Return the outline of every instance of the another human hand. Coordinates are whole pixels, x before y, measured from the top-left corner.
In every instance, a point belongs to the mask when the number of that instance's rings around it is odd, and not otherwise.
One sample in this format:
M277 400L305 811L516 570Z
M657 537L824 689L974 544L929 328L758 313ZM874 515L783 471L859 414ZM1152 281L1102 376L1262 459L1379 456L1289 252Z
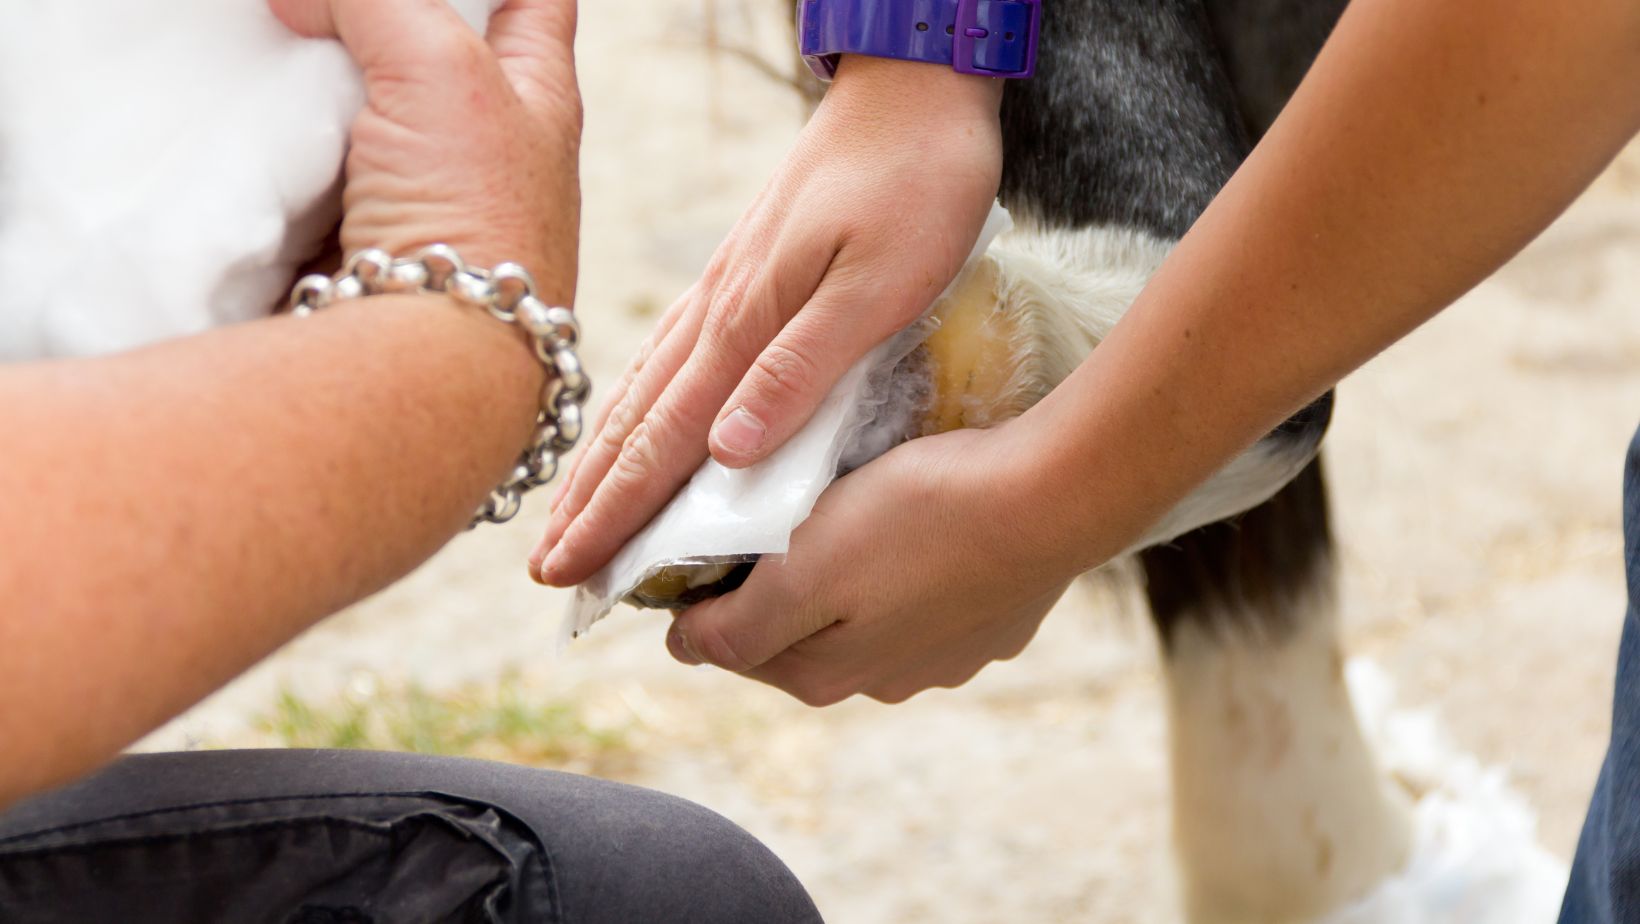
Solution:
M1018 655L1080 568L1048 526L1052 516L1035 516L1027 505L1044 502L1022 465L1006 456L1011 425L988 431L967 430L911 441L835 483L794 537L788 557L760 562L739 590L691 608L676 619L666 641L674 657L687 664L708 663L781 688L806 703L822 707L861 693L885 702L898 702L929 688L960 686L990 662Z
M963 265L996 195L1002 166L998 110L1002 81L963 75L928 65L848 56L824 101L778 172L718 250L699 281L671 308L607 399L593 438L561 487L546 535L531 560L531 570L542 582L567 587L591 576L666 504L710 454L725 465L742 468L765 457L801 428L841 375L864 354L921 314Z
M574 0L509 0L492 18L487 38L476 33L442 0L268 0L277 17L302 35L340 37L363 69L368 101L352 128L341 242L347 254L375 246L401 256L430 243L449 243L476 266L514 260L535 274L543 297L561 305L573 302L577 266L580 202L578 172L581 108L572 55L577 10Z

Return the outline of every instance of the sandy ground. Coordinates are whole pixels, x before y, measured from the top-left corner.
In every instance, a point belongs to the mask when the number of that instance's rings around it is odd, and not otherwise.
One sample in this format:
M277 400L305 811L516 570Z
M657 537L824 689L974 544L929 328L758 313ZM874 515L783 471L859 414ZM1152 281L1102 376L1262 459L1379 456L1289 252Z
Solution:
M414 680L438 690L519 670L536 694L583 704L590 720L626 729L637 748L616 774L705 803L751 828L794 867L835 922L1154 921L1169 917L1165 743L1153 640L1141 610L1101 585L1075 587L1025 657L991 669L964 690L931 693L897 708L856 701L820 713L733 677L675 666L662 648L663 618L621 612L561 659L553 653L564 596L530 584L521 564L548 511L537 497L518 523L461 537L406 582L318 628L146 743L149 748L265 742L252 725L283 688L321 699L365 682ZM1407 702L1435 707L1462 746L1507 770L1540 813L1548 848L1568 856L1605 743L1611 668L1623 607L1618 500L1623 452L1640 411L1640 150L1634 150L1538 244L1441 318L1346 382L1329 448L1351 647L1385 667ZM587 101L585 266L581 301L590 366L609 383L661 307L688 284L780 156L800 122L796 98L739 61L703 55L701 6L660 0L601 0L583 5L582 60ZM782 54L779 23L718 0L723 33Z

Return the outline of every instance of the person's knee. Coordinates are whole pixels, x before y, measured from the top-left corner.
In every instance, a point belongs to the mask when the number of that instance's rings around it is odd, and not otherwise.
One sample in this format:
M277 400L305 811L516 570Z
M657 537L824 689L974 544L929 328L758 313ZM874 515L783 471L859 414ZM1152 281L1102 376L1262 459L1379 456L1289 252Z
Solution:
M738 825L703 807L669 795L603 781L552 774L539 781L551 780L552 799L541 799L533 792L516 811L542 837L567 918L584 921L758 922L764 924L820 921L818 910L794 874L770 850Z
M405 786L482 803L523 824L540 844L546 871L566 919L587 923L644 921L779 924L820 921L818 910L794 874L762 843L728 819L694 803L651 790L588 777L486 762L391 755L328 757L391 787Z
M779 924L818 921L819 915L799 881L777 857L742 828L705 808L666 794L590 778L496 763L401 754L323 751L261 751L154 755L124 760L92 779L0 817L0 831L16 837L45 837L70 826L95 840L97 824L140 815L144 833L188 833L191 843L204 844L206 834L239 831L239 822L275 811L290 827L334 826L337 831L389 827L419 835L387 838L369 854L390 869L409 863L406 844L454 863L455 852L469 860L474 876L510 894L511 920L536 920L540 914L590 924L642 921ZM404 880L413 901L447 900L447 891ZM293 850L280 848L286 879L301 880ZM334 884L334 870L313 868L313 881ZM262 825L268 839L280 836L278 826Z

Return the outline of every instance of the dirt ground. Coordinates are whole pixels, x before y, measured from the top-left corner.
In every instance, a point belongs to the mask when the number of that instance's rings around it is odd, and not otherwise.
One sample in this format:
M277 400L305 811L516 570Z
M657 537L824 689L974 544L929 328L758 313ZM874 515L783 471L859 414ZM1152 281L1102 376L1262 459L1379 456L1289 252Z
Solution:
M517 523L460 537L408 581L321 626L144 744L147 748L268 743L261 726L283 689L317 700L413 681L432 691L487 684L512 671L533 697L572 703L587 724L621 730L623 749L588 766L705 803L750 828L795 868L831 920L843 922L1154 921L1169 918L1165 742L1153 639L1142 611L1106 586L1073 588L1030 651L959 691L937 691L895 708L860 701L817 712L732 676L675 666L663 648L664 618L621 612L560 658L554 642L566 596L531 584L522 563L548 512L538 496ZM1507 771L1540 814L1544 844L1568 857L1604 746L1613 657L1623 609L1619 492L1624 449L1640 413L1640 149L1634 149L1534 247L1439 319L1344 383L1327 452L1343 557L1345 617L1352 652L1373 658L1396 682L1403 702L1435 708L1461 746ZM580 49L587 102L585 258L581 300L589 364L600 382L610 382L660 309L688 284L781 155L801 119L796 97L733 56L702 53L706 4L635 0L584 3ZM719 0L715 16L723 42L764 49L784 63L780 23Z

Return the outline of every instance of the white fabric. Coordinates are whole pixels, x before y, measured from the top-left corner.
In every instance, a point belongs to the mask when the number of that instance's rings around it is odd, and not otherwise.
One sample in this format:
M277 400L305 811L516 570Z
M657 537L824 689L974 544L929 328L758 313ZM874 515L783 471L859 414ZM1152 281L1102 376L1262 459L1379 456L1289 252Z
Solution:
M337 184L349 124L363 102L360 77L344 49L336 42L298 39L275 20L263 0L0 0L0 247L0 361L112 352L264 315L283 297L301 260L311 253L337 217ZM499 0L451 0L470 23L481 24Z

